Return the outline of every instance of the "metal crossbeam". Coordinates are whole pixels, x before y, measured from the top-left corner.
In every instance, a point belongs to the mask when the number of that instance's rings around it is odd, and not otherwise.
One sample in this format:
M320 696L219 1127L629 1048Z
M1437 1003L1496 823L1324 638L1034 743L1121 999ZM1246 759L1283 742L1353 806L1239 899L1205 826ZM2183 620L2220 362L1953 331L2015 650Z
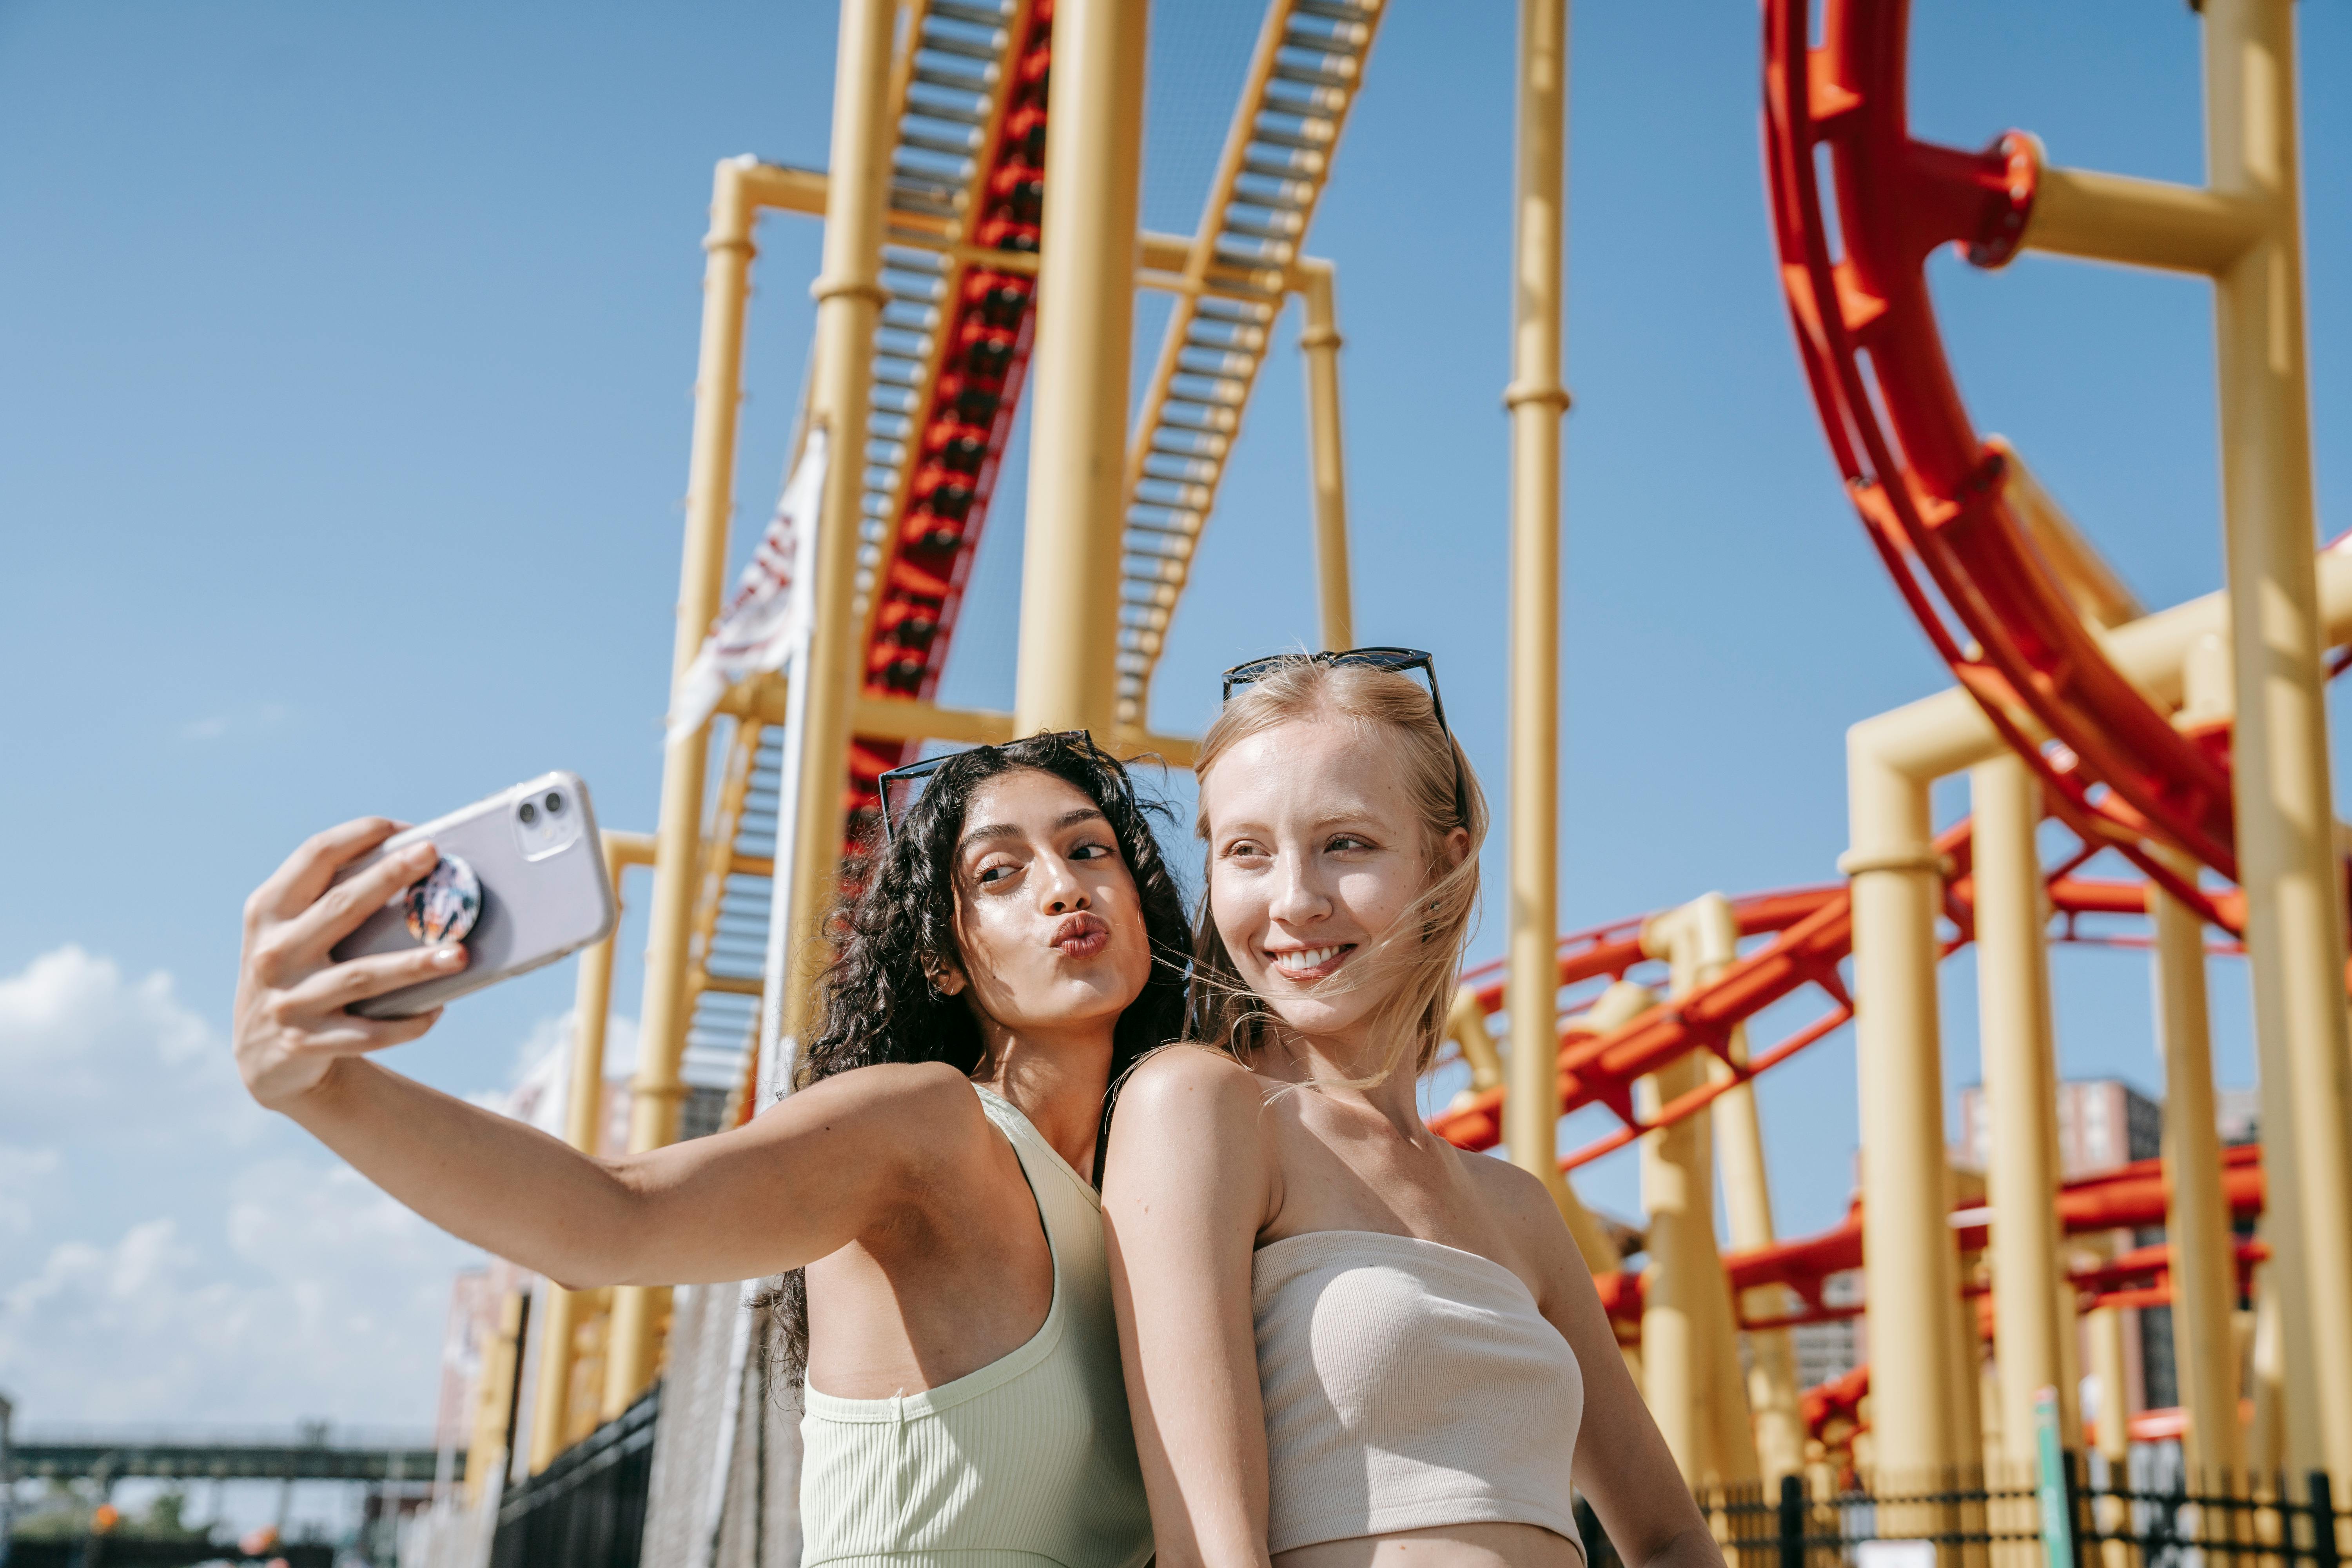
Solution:
M438 1454L431 1447L350 1447L316 1445L131 1441L45 1441L37 1437L13 1446L14 1470L18 1479L110 1480L130 1478L177 1479L282 1479L367 1482L427 1481L435 1476ZM457 1452L456 1463L461 1473L466 1453Z

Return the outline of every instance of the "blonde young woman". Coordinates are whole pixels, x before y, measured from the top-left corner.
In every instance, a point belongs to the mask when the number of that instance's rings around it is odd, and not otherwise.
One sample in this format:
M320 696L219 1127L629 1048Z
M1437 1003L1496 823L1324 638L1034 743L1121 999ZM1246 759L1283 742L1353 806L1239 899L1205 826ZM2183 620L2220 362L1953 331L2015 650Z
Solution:
M1541 1183L1500 1160L1461 1153L1428 1131L1415 1110L1414 1077L1432 1059L1475 908L1484 799L1444 721L1426 655L1397 648L1261 659L1227 674L1227 702L1196 759L1208 882L1196 929L1190 1026L1194 1042L1147 1058L1126 1084L1104 1185L1113 1287L1138 1440L1160 1564L1568 1568L1581 1562L1570 1488L1580 1489L1631 1568L1721 1568L1718 1552L1625 1369L1589 1275Z

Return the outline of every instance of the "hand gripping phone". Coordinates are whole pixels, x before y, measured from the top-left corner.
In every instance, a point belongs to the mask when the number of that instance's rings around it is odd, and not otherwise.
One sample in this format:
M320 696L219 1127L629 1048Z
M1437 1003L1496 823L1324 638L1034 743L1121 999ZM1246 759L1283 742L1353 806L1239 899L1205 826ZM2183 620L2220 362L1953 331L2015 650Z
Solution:
M576 774L553 771L425 824L399 831L372 854L340 871L338 882L421 840L431 840L443 858L431 873L373 913L331 951L337 963L457 939L470 951L470 963L462 973L428 980L353 1004L348 1011L374 1019L408 1016L551 963L611 934L618 915L588 791Z

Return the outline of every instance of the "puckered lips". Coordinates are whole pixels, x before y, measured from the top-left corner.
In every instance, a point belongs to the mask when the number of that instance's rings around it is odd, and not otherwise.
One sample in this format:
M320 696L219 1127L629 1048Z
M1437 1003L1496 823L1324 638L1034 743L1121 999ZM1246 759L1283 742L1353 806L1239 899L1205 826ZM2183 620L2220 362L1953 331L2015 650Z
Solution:
M1055 927L1050 944L1066 957L1082 960L1097 955L1108 947L1112 933L1108 923L1097 914L1082 910L1066 917Z
M1275 973L1286 979L1303 984L1318 981L1336 972L1357 949L1353 942L1318 944L1295 943L1279 946L1266 944L1262 947Z

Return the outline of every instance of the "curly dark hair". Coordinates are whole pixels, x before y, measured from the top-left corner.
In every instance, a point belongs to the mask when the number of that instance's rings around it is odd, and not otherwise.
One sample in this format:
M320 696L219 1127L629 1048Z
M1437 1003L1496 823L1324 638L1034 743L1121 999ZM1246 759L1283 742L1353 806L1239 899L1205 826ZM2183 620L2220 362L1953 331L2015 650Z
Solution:
M837 955L818 982L821 1019L794 1074L796 1089L862 1067L882 1063L945 1062L970 1075L982 1065L984 1040L966 998L941 994L929 976L964 963L954 934L956 855L972 794L988 780L1027 768L1069 783L1102 810L1136 885L1153 963L1141 992L1115 1026L1110 1082L1115 1087L1137 1060L1181 1034L1190 938L1181 896L1151 829L1150 816L1171 816L1163 803L1137 796L1127 767L1080 731L971 748L945 761L892 834L866 858L863 886L834 916L828 928ZM780 1366L791 1384L804 1377L808 1342L804 1274L795 1268L767 1294ZM1098 1186L1115 1092L1106 1096L1094 1177Z

